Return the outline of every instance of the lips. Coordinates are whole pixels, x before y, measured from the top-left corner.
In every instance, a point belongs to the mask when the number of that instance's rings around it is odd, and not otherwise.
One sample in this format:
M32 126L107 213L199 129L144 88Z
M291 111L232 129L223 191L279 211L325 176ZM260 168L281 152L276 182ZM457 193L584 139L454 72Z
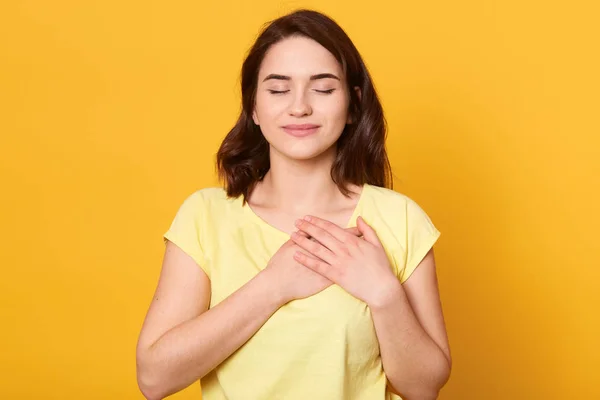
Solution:
M303 137L308 136L316 132L320 127L319 125L311 124L289 124L291 125L286 125L282 127L286 133L296 137Z

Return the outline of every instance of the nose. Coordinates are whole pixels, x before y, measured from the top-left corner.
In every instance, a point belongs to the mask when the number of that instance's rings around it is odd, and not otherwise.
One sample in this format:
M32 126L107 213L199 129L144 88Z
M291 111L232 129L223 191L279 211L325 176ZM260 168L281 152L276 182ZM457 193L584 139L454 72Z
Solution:
M291 116L300 117L310 115L312 114L312 109L308 101L307 96L303 91L298 91L294 98L289 111Z

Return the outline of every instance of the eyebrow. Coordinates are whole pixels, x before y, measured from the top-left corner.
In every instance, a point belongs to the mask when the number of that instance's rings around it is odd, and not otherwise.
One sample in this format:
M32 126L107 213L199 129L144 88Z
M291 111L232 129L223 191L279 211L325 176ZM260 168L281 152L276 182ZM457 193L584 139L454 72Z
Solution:
M324 79L335 79L339 81L340 81L340 78L333 74L329 73L321 73L314 75L310 76L311 81L315 80ZM292 77L283 75L277 74L269 74L262 82L273 79L276 80L284 80L288 81L292 79L290 78Z

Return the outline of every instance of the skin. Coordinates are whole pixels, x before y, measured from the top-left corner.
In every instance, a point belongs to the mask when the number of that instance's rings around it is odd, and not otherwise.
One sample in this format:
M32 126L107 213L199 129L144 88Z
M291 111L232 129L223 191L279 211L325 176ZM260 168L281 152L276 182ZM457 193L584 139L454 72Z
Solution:
M261 127L261 131L271 147L271 155L279 159L285 158L289 161L310 161L305 166L314 165L316 161L325 158L330 159L335 153L333 146L341 134L345 125L350 122L348 117L349 95L345 78L337 61L324 47L309 39L297 37L284 40L274 45L264 58L258 78L259 84L257 89L255 109L253 115L254 122ZM322 126L317 134L301 139L285 134L281 128L285 124L311 123Z
M136 354L138 384L146 399L161 399L185 388L207 374L243 345L281 306L294 299L304 298L319 292L334 282L369 305L380 344L383 365L392 391L402 395L404 400L434 399L449 376L451 361L438 292L433 251L429 252L404 286L392 274L375 231L359 217L357 229L343 229L356 205L360 188L349 186L355 194L348 198L341 194L328 173L335 155L334 145L346 124L351 122L347 113L349 92L339 64L329 52L317 43L305 38L288 38L269 48L259 72L254 118L270 145L271 169L253 192L248 203L265 221L283 231L294 235L273 256L264 270L223 301L209 309L211 290L210 280L196 262L172 242L167 242L159 281L140 334ZM282 125L304 123L319 124L319 131L309 137L295 138L286 133ZM331 74L339 78L310 79L321 74ZM265 79L273 74L290 79ZM313 217L310 221L301 218L309 214Z
M316 42L306 38L294 37L281 41L270 48L265 57L259 72L255 107L253 118L270 145L270 157L271 167L262 182L258 184L248 202L255 211L285 232L290 233L295 230L294 220L311 212L345 226L358 199L360 188L350 185L354 195L349 198L343 196L331 179L329 172L335 156L335 144L347 123L351 122L348 112L349 94L346 80L339 64L332 54ZM281 127L290 124L308 124L320 125L318 133L299 139L290 135ZM268 79L284 77L288 79Z

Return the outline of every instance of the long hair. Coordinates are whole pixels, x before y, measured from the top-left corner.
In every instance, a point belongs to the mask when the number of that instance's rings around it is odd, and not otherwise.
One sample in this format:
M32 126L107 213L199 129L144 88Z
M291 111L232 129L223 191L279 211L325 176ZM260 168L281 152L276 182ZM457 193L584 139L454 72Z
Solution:
M273 45L287 38L300 36L312 39L328 50L339 62L345 75L350 95L349 113L353 122L346 125L336 144L336 157L331 169L331 177L343 194L348 196L350 192L346 187L348 183L359 185L366 183L387 188L392 188L391 168L385 147L386 123L382 108L369 73L357 49L342 28L328 16L312 10L301 9L270 22L262 31L248 53L242 66L241 77L242 111L235 125L224 139L217 153L216 163L219 179L225 182L225 189L229 198L242 196L244 205L257 182L262 180L270 167L269 144L252 118L255 103L259 69L267 51ZM360 96L355 92L354 87L360 87Z

